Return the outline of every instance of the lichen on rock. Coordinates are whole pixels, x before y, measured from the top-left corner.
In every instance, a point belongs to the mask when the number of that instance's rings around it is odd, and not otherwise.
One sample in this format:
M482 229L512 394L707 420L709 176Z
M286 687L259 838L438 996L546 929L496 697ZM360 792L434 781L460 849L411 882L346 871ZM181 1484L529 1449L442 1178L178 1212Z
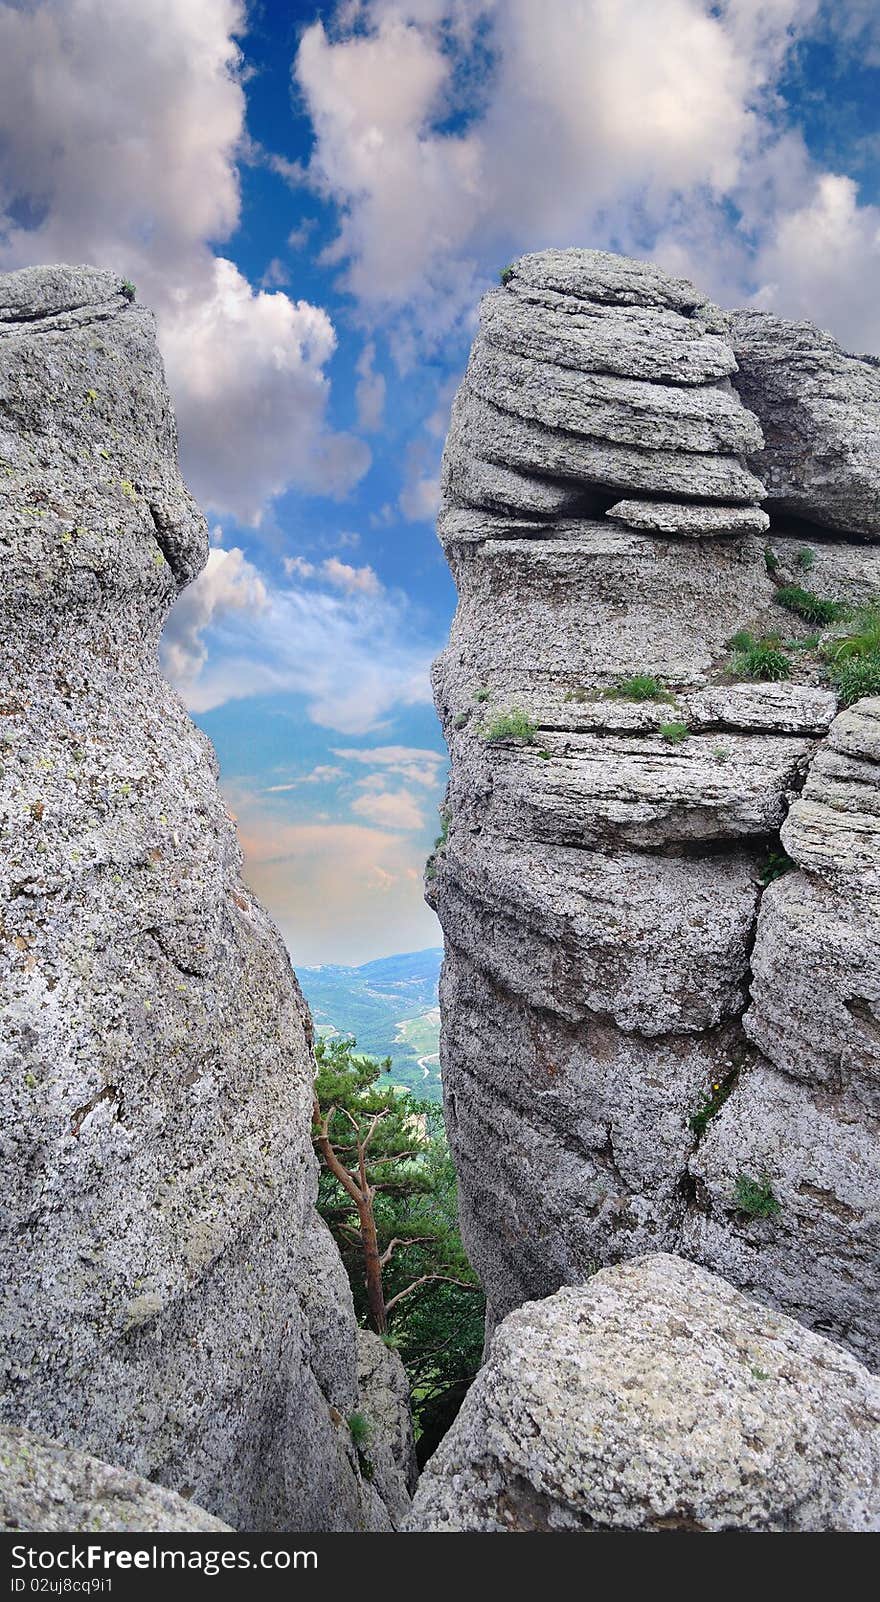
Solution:
M622 1263L510 1314L496 1332L485 1363L454 1425L424 1469L408 1527L416 1531L549 1532L641 1531L866 1532L880 1530L880 1383L856 1360L831 1342L745 1296L715 1275L678 1257L656 1254Z

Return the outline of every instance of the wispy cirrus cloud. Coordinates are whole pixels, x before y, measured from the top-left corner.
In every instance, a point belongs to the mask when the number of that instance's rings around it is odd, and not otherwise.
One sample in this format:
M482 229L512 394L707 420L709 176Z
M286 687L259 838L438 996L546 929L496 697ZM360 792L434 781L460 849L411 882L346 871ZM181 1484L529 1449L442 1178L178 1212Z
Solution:
M308 716L318 725L356 736L380 726L393 709L430 702L428 668L440 640L429 645L403 593L357 583L340 593L293 581L282 587L263 578L237 548L213 551L207 569L179 599L169 618L162 649L166 670L192 711L201 712L256 695L289 691L306 696Z

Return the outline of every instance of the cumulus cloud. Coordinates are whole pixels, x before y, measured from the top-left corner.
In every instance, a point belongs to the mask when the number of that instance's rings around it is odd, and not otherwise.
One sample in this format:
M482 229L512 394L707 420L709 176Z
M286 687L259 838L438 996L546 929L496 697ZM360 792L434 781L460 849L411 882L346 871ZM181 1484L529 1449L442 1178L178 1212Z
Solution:
M198 494L212 507L255 522L265 501L292 482L344 495L370 463L364 443L332 431L326 424L328 382L324 370L336 343L325 312L284 294L256 293L231 262L214 258L209 242L227 239L238 224L240 202L236 158L243 141L245 107L239 43L246 22L243 0L40 0L24 6L0 0L0 267L9 268L35 262L86 261L116 269L136 282L140 297L154 306L179 417L184 465Z
M351 805L353 813L381 826L405 830L420 830L424 828L426 819L419 803L411 791L403 788L395 791L380 789L368 792L356 798Z
M880 207L859 204L856 184L846 176L827 174L820 177L806 204L781 216L758 256L758 268L762 281L754 301L760 306L828 324L842 341L857 350L880 350L880 310L876 289L880 267Z
M327 961L356 964L380 955L439 944L437 921L423 899L424 846L412 835L358 823L286 823L265 811L255 796L232 793L229 798L237 816L245 854L245 873L255 892L268 907L283 932L295 964L315 964Z
M238 699L287 691L307 697L307 714L317 725L355 736L380 726L394 707L430 703L428 668L439 642L426 643L403 595L361 582L339 593L294 582L277 587L260 578L259 605L238 589L239 603L211 609L206 591L199 592L200 580L180 598L172 612L164 646L166 669L192 712L204 712ZM186 604L195 590L196 621L193 627ZM232 552L218 552L206 583L217 573L217 561Z
M335 557L329 557L321 565L321 572L329 583L349 595L378 595L382 587L374 570L368 565L357 567L347 564Z
M204 570L178 598L169 616L162 639L162 658L164 670L181 691L196 683L208 659L208 650L204 636L208 629L230 614L246 614L254 619L269 608L269 595L264 581L238 547L227 549L211 548Z
M877 36L875 8L863 0L823 8L817 0L630 0L624 7L604 0L561 0L544 8L529 0L367 0L340 9L331 28L318 21L303 32L293 76L314 125L315 147L303 178L339 208L340 230L325 259L336 262L368 321L387 323L401 370L468 320L478 292L511 254L552 244L598 245L653 255L697 277L718 297L741 302L757 291L795 315L802 302L850 340L871 314L873 213L833 175L818 171L777 89L792 47L811 33L870 61ZM430 516L434 485L426 464L410 472L400 500L405 516Z
M162 346L180 425L182 465L195 494L207 503L231 513L244 522L259 523L264 504L293 481L308 489L340 495L348 491L370 464L367 445L350 435L327 432L323 421L330 387L323 369L335 349L336 335L325 310L281 293L255 292L231 261L214 258L212 290L207 294L179 293L162 318Z
M328 557L318 564L298 555L283 558L283 566L287 577L322 580L349 596L359 595L378 596L383 588L373 568L368 565L357 567L345 563L335 556ZM338 541L342 545L357 543L357 536L343 536Z

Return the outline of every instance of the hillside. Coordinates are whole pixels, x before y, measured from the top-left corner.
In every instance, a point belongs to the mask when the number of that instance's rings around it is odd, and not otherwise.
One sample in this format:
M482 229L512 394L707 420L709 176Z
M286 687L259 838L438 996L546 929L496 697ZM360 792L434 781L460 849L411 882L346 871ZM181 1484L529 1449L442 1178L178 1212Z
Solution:
M331 964L296 970L319 1034L352 1033L363 1052L382 1058L392 1057L392 1079L419 1095L440 1101L438 980L443 949L431 948L423 951L390 956L355 967Z

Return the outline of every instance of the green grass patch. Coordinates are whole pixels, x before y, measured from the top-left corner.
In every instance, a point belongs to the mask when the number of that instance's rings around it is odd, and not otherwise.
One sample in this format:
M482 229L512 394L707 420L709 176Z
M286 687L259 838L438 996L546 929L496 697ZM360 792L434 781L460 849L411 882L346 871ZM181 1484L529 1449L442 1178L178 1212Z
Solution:
M709 1123L721 1109L733 1091L738 1075L738 1069L734 1069L720 1080L713 1082L689 1120L690 1129L699 1137L703 1136Z
M514 708L508 712L500 714L493 722L484 729L484 738L489 742L496 742L511 739L519 740L525 743L533 743L537 734L538 726L523 710Z
M734 1196L734 1202L738 1210L752 1217L773 1217L781 1213L781 1205L773 1192L771 1184L766 1178L759 1181L741 1173L737 1178Z
M774 598L777 603L809 622L827 626L838 620L846 614L847 608L845 604L838 601L824 599L797 585L784 585L776 590Z
M614 687L605 693L612 698L630 700L638 702L659 700L670 701L674 699L670 691L655 676L644 674L638 674L619 679Z
M789 659L780 646L778 637L774 635L756 639L747 631L739 631L729 642L735 653L732 665L732 671L735 677L761 681L780 682L790 678L791 666Z
M669 722L660 726L659 731L660 736L668 743L675 745L682 743L690 737L690 732L686 724L678 722Z

